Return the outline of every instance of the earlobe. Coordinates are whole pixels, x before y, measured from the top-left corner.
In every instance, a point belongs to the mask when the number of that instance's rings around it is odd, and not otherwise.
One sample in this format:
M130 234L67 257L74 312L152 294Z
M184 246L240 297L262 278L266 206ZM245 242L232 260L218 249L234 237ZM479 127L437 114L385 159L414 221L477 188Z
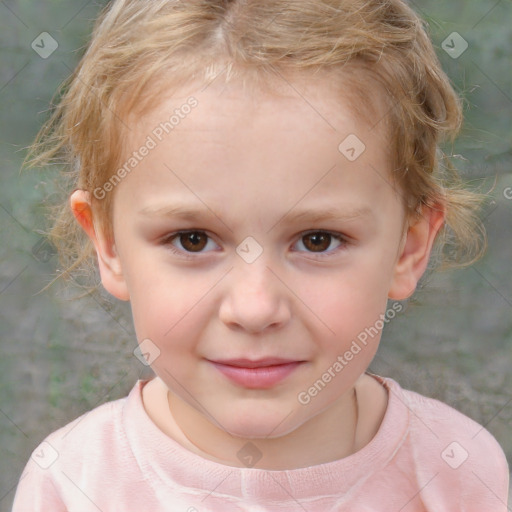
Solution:
M416 289L417 284L427 267L432 249L436 236L444 223L445 213L444 209L440 204L433 207L424 207L420 216L412 221L407 230L403 244L394 269L394 273L388 295L389 299L399 300L403 300L411 296Z
M122 271L121 262L113 242L106 239L106 238L99 228L95 227L91 203L90 195L87 191L81 190L75 190L70 197L70 205L73 215L86 233L90 239L94 246L96 251L102 284L107 291L120 300L127 301L129 297L128 289Z

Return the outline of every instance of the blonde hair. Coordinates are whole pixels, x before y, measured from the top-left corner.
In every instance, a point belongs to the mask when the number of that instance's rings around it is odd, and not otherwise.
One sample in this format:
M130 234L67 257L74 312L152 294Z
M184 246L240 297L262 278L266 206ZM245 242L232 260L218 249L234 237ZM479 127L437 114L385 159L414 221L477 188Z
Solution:
M78 188L90 191L95 219L108 236L112 237L111 214L113 191L99 201L92 192L107 182L122 163L126 148L127 119L155 106L169 88L194 80L212 83L224 70L226 83L232 78L243 77L252 83L269 84L281 74L297 74L306 78L320 72L333 73L340 85L348 82L354 108L360 108L363 116L373 109L368 100L378 86L387 104L386 122L391 139L392 176L400 185L409 214L419 213L422 205L433 207L440 204L446 209L446 222L436 241L440 261L446 265L469 265L481 256L485 248L485 231L477 215L484 196L467 189L439 145L446 139L454 140L462 123L461 102L441 67L421 19L402 0L129 0L113 0L98 16L88 48L78 66L59 92L60 100L30 148L24 164L32 167L56 163L61 164L66 191ZM87 263L94 265L94 251L71 212L66 198L56 209L50 240L58 247L61 263L70 275Z

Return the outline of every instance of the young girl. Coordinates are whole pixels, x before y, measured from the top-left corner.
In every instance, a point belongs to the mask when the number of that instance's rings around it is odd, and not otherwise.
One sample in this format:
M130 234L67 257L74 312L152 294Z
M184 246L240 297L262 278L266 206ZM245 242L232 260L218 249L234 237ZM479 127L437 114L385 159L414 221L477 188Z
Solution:
M454 169L440 163L439 141L459 130L461 106L440 66L421 21L402 0L153 0L114 0L100 15L90 44L57 109L35 145L32 166L59 160L75 178L75 187L52 234L64 256L71 254L71 273L95 253L104 288L119 300L130 301L139 348L135 355L154 370L155 378L138 381L127 398L104 404L47 437L34 451L20 479L13 511L309 511L498 512L507 510L508 466L502 450L489 431L447 405L401 388L395 380L366 372L378 348L382 327L402 310L401 300L411 297L435 247L441 249L448 235L460 251L446 251L461 264L475 260L481 252L475 209L480 197L458 186ZM83 248L76 230L85 231L91 246Z

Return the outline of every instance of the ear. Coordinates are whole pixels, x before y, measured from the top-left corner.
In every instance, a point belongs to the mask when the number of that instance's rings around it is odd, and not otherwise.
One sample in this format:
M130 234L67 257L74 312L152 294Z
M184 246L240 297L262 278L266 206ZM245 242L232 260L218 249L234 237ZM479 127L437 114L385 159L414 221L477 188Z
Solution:
M73 215L84 230L94 245L96 251L101 278L102 283L105 289L115 297L124 301L129 300L129 295L127 286L122 273L121 263L116 251L114 242L107 239L98 227L94 225L94 221L91 203L90 195L87 191L81 190L75 190L70 197L70 205Z
M411 296L416 289L418 281L426 270L434 241L437 234L444 223L445 215L445 210L442 204L437 204L432 207L424 207L418 217L412 220L408 227L401 244L398 258L394 269L394 273L388 295L389 299L403 300Z

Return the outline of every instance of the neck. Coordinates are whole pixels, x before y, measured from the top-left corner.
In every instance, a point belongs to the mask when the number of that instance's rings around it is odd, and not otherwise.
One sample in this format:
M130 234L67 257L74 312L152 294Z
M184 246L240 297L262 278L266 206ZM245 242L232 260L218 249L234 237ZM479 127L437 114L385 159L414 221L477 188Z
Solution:
M190 444L186 447L205 458L227 465L238 467L253 467L261 469L274 470L293 469L331 462L348 456L358 450L358 424L359 410L356 386L353 386L326 409L288 433L279 437L243 438L231 435L169 390L167 394L167 399L173 422L180 431L181 439L186 438ZM243 454L249 442L257 448L251 447L255 454L262 456L254 465L243 464Z

